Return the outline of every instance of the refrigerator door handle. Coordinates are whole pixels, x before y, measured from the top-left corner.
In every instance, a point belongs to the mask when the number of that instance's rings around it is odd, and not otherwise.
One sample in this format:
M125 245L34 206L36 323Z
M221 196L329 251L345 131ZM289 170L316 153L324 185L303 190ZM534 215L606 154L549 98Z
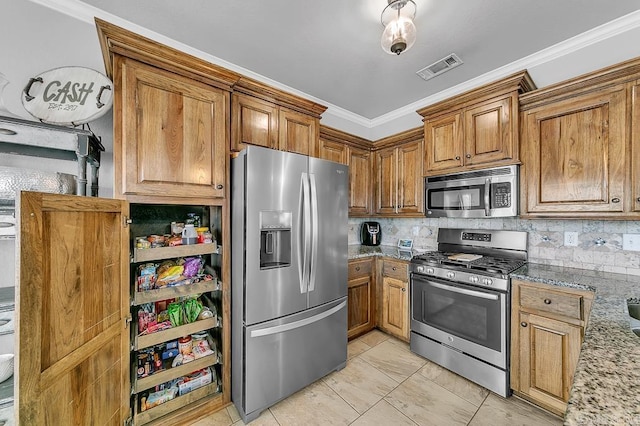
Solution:
M308 293L309 261L309 251L310 229L309 224L311 220L311 215L309 206L310 202L310 193L308 173L301 173L301 199L299 215L301 221L298 226L298 271L300 286L300 293Z
M315 287L318 252L318 220L319 222L318 213L318 208L317 189L316 185L315 174L309 174L311 194L310 200L311 214L311 238L310 242L311 246L310 253L310 264L309 287L309 291L314 291Z
M306 326L328 317L346 307L346 300L326 311L308 318L285 324L252 331L250 333L251 338L259 337L281 333Z

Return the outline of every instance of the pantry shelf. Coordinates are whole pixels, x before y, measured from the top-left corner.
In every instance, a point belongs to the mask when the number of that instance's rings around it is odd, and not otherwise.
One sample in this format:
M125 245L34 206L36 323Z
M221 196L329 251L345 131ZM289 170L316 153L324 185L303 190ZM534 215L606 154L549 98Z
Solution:
M186 394L175 398L174 399L152 408L135 414L134 421L134 425L141 425L146 424L171 412L198 400L204 397L208 397L220 391L219 383L215 382L197 389Z
M146 262L174 258L210 254L214 254L218 252L218 248L217 243L208 243L176 246L172 247L162 247L143 249L134 248L133 253L133 263Z
M158 289L134 292L133 298L130 305L135 306L147 303L175 298L195 294L199 294L207 292L215 291L220 289L220 284L218 280L214 279L210 280L204 281L198 283L169 287Z
M147 377L136 379L132 388L133 393L138 393L168 381L191 373L198 370L214 365L218 363L217 355L214 353L182 365L164 370L153 374Z
M136 335L133 342L133 350L139 350L158 344L209 329L218 327L220 323L217 317L213 317L176 327L146 335Z

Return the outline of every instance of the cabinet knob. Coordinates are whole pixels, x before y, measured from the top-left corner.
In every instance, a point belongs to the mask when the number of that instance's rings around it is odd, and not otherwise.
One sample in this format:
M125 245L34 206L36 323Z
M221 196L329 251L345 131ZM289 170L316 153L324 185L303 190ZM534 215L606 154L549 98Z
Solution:
M455 159L456 160L460 160L460 156L456 156Z
M396 271L397 268L396 267L392 267L392 270L395 271Z
M548 305L551 304L551 300L549 299L544 299L544 303Z
M614 203L618 203L620 202L620 198L616 197L612 198L611 202Z
M406 288L403 287L402 290L402 292L406 292Z
M640 202L640 197L636 198L636 201L639 202Z
M216 189L223 189L223 185L221 184L217 184L216 187Z
M519 324L523 327L527 327L528 324L524 321Z
M471 157L471 154L467 154L464 156L468 159L472 158Z
M358 265L355 269L356 271L360 271L360 267Z

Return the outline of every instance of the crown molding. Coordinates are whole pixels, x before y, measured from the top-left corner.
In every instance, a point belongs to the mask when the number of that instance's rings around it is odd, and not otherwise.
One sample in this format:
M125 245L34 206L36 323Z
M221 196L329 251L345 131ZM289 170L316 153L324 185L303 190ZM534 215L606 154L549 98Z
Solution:
M630 30L640 27L640 10L628 14L549 47L457 85L372 119L368 119L345 109L290 87L254 72L198 50L99 9L76 0L27 0L33 3L38 4L82 21L94 26L94 16L164 44L228 69L245 75L258 81L327 106L327 111L337 117L368 129L372 129L406 116L416 114L417 110L505 77L519 71L540 65Z

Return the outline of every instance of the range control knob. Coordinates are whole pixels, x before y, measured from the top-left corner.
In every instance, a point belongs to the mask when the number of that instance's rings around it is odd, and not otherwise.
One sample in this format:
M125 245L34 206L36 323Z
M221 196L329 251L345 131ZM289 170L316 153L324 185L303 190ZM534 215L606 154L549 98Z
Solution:
M417 266L416 269L416 271L420 273L424 273L425 271L425 270L424 266Z
M482 281L483 284L489 286L493 285L493 280L489 278L484 278Z
M449 272L446 274L447 278L453 279L455 277L455 273L453 272Z
M434 274L434 269L432 268L427 268L426 273L429 274Z
M469 279L469 281L473 283L477 283L479 280L477 276L470 276Z

